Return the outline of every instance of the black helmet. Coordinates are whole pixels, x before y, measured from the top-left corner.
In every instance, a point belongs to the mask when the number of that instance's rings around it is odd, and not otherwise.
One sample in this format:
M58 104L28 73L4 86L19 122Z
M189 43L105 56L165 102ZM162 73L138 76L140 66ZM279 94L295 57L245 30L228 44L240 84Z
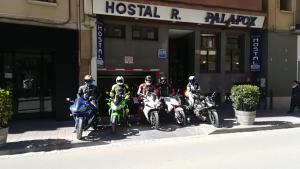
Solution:
M195 76L189 76L188 80L190 84L191 82L192 84L195 83Z
M145 77L145 81L146 85L151 85L152 81L152 77L149 75Z
M160 84L166 84L167 82L167 78L165 76L161 76L163 77L160 77Z

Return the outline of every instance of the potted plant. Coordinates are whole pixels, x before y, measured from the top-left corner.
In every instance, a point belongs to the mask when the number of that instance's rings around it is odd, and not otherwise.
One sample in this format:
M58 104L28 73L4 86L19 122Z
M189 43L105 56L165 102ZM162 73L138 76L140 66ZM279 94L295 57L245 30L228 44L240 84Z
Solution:
M244 125L251 125L254 123L256 115L256 111L260 96L259 88L257 86L253 85L236 85L231 88L231 95L230 97L232 101L235 112L236 119L239 124Z
M8 131L8 123L10 115L12 111L12 95L11 91L6 89L1 89L0 87L0 146L2 146L6 143L7 139Z

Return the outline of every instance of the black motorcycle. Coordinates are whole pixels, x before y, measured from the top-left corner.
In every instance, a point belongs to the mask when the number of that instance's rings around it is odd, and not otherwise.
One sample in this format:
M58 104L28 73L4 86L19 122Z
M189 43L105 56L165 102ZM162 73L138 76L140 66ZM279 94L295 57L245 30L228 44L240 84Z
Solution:
M199 93L194 94L194 102L193 106L189 106L189 98L187 97L185 97L185 103L186 103L184 107L185 108L187 112L191 112L201 121L209 121L214 126L218 128L220 127L220 123L219 116L216 110L215 95L215 91L212 95L208 96L203 96Z

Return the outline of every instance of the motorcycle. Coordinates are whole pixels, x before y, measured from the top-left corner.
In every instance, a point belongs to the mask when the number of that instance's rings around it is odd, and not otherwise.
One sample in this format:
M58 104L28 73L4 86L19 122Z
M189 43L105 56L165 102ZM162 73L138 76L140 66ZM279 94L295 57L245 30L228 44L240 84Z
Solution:
M220 126L219 116L216 110L215 96L215 92L213 92L213 94L209 96L201 96L200 93L198 93L194 94L194 103L192 107L193 108L187 108L191 106L188 105L184 106L187 110L192 111L195 116L200 120L203 121L207 121L209 118L209 122L215 127L219 128ZM186 97L186 103L189 103L189 99L190 98Z
M159 112L161 104L161 103L158 98L155 94L156 93L150 93L150 92L144 96L143 99L143 104L144 106L143 111L145 116L147 120L151 125L153 127L156 129L160 128L159 127Z
M81 97L77 97L74 101L69 98L66 98L66 101L72 103L69 108L71 112L70 116L72 116L73 117L75 121L75 125L77 138L79 141L82 137L82 132L86 130L90 127L92 126L94 129L97 128L96 112L98 111L96 107L95 106L91 104L91 102L86 100Z
M177 94L176 96L170 97L163 97L160 99L163 105L164 104L165 104L165 108L161 109L164 110L162 111L168 114L174 113L174 116L176 121L178 125L185 126L186 122L186 118L184 110L181 105L181 101L179 96Z
M115 98L111 98L107 99L108 101L109 111L110 121L112 129L112 132L115 133L117 132L117 128L122 124L120 123L125 123L125 113L127 106L125 98L125 96L121 95L116 95Z

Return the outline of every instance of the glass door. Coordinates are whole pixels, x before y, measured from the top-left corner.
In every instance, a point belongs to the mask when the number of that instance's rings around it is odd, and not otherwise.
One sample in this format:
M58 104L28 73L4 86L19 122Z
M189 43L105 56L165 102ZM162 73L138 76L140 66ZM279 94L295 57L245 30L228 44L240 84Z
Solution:
M41 112L42 105L41 102L41 92L42 86L41 81L42 77L41 76L42 60L40 56L41 55L30 53L31 54L21 53L15 53L15 60L14 65L15 73L15 89L17 97L17 112L18 114L23 113L32 113Z
M31 52L12 52L5 55L12 55L12 57L7 57L6 60L12 60L13 69L14 107L14 112L16 115L29 114L41 116L47 116L52 113L53 77L53 66L52 57L51 53Z

